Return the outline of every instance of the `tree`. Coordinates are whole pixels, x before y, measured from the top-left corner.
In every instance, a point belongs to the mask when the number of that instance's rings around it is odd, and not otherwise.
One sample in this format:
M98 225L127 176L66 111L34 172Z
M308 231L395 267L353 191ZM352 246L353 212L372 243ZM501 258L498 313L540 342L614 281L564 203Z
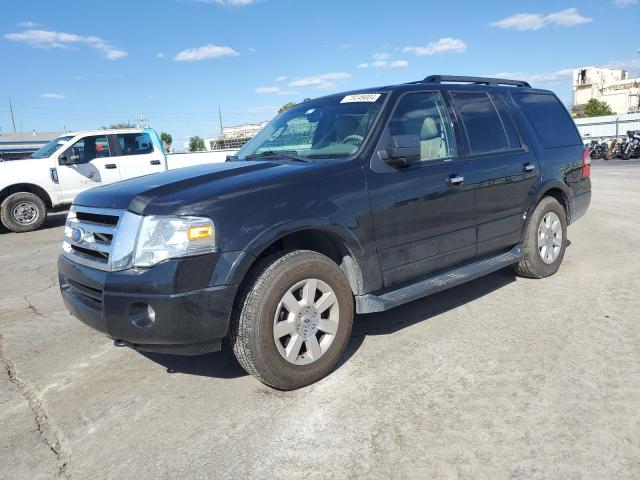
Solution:
M125 122L121 122L113 124L108 127L110 129L120 129L137 128L137 125L133 123L126 121ZM105 127L102 128L105 129Z
M594 117L610 115L614 113L606 102L600 101L592 97L587 103L584 108L584 115L587 117Z
M297 104L294 102L289 102L285 104L278 110L278 113L281 113L286 111L295 106Z
M205 145L204 141L201 137L197 136L194 136L190 138L189 143L189 151L194 152L200 151L204 151L205 149Z
M169 151L170 147L172 143L172 138L171 134L162 131L160 137L166 150Z

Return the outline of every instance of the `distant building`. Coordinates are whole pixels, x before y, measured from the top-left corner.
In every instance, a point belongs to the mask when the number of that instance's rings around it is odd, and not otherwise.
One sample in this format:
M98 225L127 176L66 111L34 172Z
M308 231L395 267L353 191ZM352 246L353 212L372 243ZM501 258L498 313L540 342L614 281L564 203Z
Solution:
M31 132L0 132L0 157L4 160L11 160L24 158L29 156L50 141L64 134L64 132L39 132L33 131Z
M605 102L609 105L614 113L621 114L640 112L640 77L629 78L628 72L620 69L615 69L592 67L584 67L573 71L573 99L572 112L579 117L589 100L594 99Z
M225 127L224 126L222 134L209 138L205 139L205 147L209 150L225 150L229 149L236 150L242 147L246 143L270 122L267 121L256 123L251 123L233 126Z

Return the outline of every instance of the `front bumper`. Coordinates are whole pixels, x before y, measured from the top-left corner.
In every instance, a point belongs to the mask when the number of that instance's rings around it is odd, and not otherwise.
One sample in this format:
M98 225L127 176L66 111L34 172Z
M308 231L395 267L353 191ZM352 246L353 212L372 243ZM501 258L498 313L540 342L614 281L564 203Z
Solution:
M227 335L231 313L238 285L208 286L212 271L218 262L217 255L213 254L191 264L189 259L165 262L149 269L139 270L131 269L118 272L106 272L79 265L60 255L58 262L60 287L64 303L72 314L84 323L112 338L116 345L133 347L137 350L190 355L205 353L219 350L223 338ZM154 314L146 321L139 322L141 305L150 306Z

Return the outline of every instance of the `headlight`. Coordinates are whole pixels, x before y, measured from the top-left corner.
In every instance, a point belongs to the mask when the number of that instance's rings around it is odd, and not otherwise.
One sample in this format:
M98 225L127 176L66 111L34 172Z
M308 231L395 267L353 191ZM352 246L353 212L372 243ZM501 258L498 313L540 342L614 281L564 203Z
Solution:
M209 218L162 216L149 216L143 218L138 235L135 251L134 262L134 267L149 267L167 259L210 253L215 251L215 228L213 222Z

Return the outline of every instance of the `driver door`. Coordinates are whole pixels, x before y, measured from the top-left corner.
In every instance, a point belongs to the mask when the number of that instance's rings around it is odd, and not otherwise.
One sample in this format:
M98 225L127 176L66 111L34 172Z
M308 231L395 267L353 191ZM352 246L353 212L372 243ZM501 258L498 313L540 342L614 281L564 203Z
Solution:
M117 157L111 157L108 135L93 135L81 138L59 155L58 160L58 175L63 203L71 203L78 193L91 188L115 182L120 180ZM60 161L63 157L67 160Z

